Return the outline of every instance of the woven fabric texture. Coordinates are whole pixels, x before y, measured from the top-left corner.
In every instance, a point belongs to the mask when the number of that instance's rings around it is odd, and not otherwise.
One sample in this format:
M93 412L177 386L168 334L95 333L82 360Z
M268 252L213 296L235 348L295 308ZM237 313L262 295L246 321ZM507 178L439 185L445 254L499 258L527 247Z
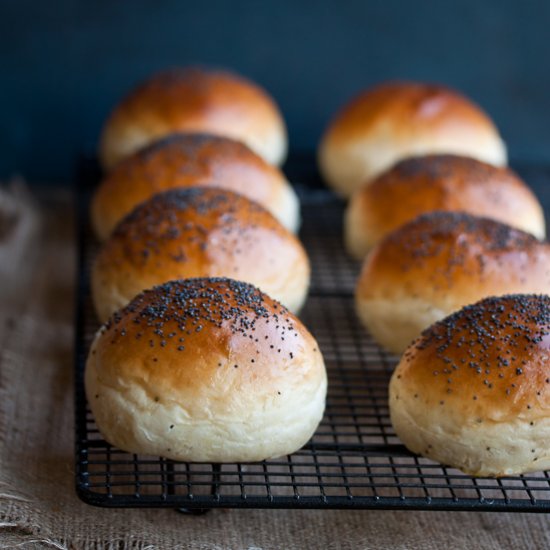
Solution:
M74 448L72 371L73 367L73 319L75 283L75 244L71 201L68 193L51 189L38 200L20 187L0 191L0 437L0 548L118 549L213 549L396 548L419 549L461 548L550 548L550 525L545 516L533 514L435 512L251 510L215 510L202 517L186 516L171 510L104 509L91 507L79 501L74 490Z

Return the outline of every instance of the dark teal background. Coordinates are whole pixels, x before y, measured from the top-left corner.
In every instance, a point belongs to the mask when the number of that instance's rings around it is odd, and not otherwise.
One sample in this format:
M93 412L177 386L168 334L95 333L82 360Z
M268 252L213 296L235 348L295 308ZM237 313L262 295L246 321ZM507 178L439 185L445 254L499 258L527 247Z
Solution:
M94 148L102 122L116 100L135 83L157 69L178 64L201 63L230 67L258 81L272 93L281 106L289 127L291 146L294 150L313 149L333 111L359 89L388 78L409 78L444 82L469 94L496 119L514 159L550 163L550 1L528 1L466 0L454 2L427 0L342 1L305 2L282 0L277 2L212 0L200 2L136 0L132 2L107 0L46 2L25 0L0 2L0 179L17 172L42 181L70 181L75 155Z

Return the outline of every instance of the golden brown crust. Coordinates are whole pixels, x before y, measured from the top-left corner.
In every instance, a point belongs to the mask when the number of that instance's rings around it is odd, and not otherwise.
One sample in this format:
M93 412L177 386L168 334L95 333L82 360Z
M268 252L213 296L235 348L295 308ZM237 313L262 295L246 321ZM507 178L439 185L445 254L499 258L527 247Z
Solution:
M550 468L548 441L550 434L550 374L548 368L550 357L550 296L523 294L488 298L463 309L428 328L406 351L392 377L389 390L390 417L396 433L410 450L477 476L494 476L513 475Z
M496 133L496 128L488 116L476 105L460 93L447 87L436 84L398 81L385 83L363 92L351 100L334 118L329 126L328 137L332 142L347 141L368 132L370 128L389 119L403 121L403 126L395 126L396 133L405 137L409 134L414 135L420 131L431 131L436 137L438 133L458 132L470 128L487 128Z
M377 242L391 231L422 214L433 210L461 211L498 220L529 232L540 238L544 237L544 215L541 207L532 191L509 169L496 167L470 158L451 155L432 155L403 160L355 194L350 203L346 217L346 236L348 248L353 255L360 258Z
M270 162L281 164L286 152L286 130L280 112L271 97L261 88L249 80L229 72L190 67L167 70L153 76L141 84L122 100L109 117L102 134L100 152L104 167L110 168L130 153L147 144L170 133L182 131L203 132L229 136L244 142Z
M430 327L405 353L393 376L426 408L432 407L443 413L462 417L465 424L478 420L500 422L527 419L546 418L550 409L550 374L548 368L550 357L550 297L546 295L510 295L496 298L492 297L465 308Z
M357 283L355 295L358 316L377 342L399 355L428 326L466 305L492 295L547 292L550 287L550 245L537 239L531 235L496 221L455 212L431 212L405 224L388 235L374 248L366 258Z
M122 221L102 248L94 264L92 275L93 297L99 317L104 320L114 311L128 302L139 292L169 280L209 276L228 276L253 283L294 310L299 309L306 297L309 279L309 260L299 240L287 230L264 208L240 195L223 189L195 187L168 191L157 195L140 205Z
M263 205L271 211L289 228L297 224L297 214L287 202L287 195L295 195L281 171L264 161L243 144L232 139L205 134L177 134L167 137L149 146L121 162L105 177L94 196L91 209L92 221L96 232L101 239L106 239L117 223L137 205L159 192L169 189L201 185L222 187L241 194Z
M409 82L390 82L376 87L361 94L344 107L331 122L320 143L318 157L321 171L325 180L340 196L349 197L359 188L366 185L401 159L413 156L450 153L472 157L496 165L506 165L506 148L493 123L482 110L459 93L439 85Z
M303 371L304 383L310 377L319 374L308 369L311 364L293 361L303 355L320 353L313 338L291 312L251 285L224 278L199 278L167 283L139 295L125 308L114 315L102 330L101 340L95 349L99 366L99 376L104 382L142 378L159 389L165 388L168 394L182 388L196 387L197 391L209 380L223 375L229 386L241 384L251 388L258 384L269 385L269 380L276 382L294 364ZM124 360L129 353L140 358L141 363L139 367ZM205 361L205 350L208 350L209 359ZM220 361L210 359L216 356Z
M115 314L97 334L88 357L85 375L86 393L98 427L108 442L130 452L164 456L175 460L221 462L261 460L292 453L308 441L322 418L326 393L326 373L322 356L314 339L300 321L282 306L251 285L229 279L201 278L170 282L140 294L123 310Z
M542 292L550 288L550 244L538 240L527 233L496 221L459 212L431 212L403 225L385 237L367 257L358 281L357 294L359 299L411 297L422 297L428 301L437 302L445 301L455 309L491 294L503 294L523 292Z

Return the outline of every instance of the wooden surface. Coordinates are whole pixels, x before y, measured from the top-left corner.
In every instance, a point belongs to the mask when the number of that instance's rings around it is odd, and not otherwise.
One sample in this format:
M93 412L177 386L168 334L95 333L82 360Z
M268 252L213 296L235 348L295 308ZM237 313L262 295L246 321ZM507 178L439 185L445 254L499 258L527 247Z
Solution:
M407 548L411 549L470 548L550 548L550 523L544 515L489 513L356 511L219 510L200 517L185 516L171 510L112 510L91 507L79 501L74 492L73 406L72 371L75 250L71 201L68 193L48 190L44 197L34 204L21 192L15 202L0 194L0 213L10 206L20 213L10 231L0 231L0 273L2 277L0 318L0 548L114 548L118 549L211 548L219 549L262 548Z

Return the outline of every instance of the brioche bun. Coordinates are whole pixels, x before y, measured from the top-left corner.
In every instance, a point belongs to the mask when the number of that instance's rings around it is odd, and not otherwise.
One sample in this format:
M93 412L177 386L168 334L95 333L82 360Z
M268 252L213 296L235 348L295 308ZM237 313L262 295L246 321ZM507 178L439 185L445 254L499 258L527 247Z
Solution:
M550 290L550 244L539 241L531 235L496 221L455 212L432 212L424 215L402 226L390 234L377 245L365 260L356 288L356 308L360 319L377 341L394 353L401 353L428 326L464 306L489 296L516 293L542 293Z
M470 158L451 155L436 155L405 159L379 177L370 185L361 189L352 197L345 214L345 238L347 251L357 259L363 259L370 249L388 233L423 213L436 210L449 211L463 211L471 214L494 219L531 233L538 238L545 238L545 224L543 210L535 195L519 177L507 168L498 168Z
M265 162L244 145L232 139L204 134L175 134L167 137L134 154L123 161L103 179L93 198L91 209L91 216L94 229L100 239L105 240L119 221L137 205L159 192L175 188L205 185L225 188L243 195L263 205L291 231L297 231L299 224L299 202L295 192L281 171Z
M493 123L479 107L457 92L439 85L410 82L390 82L375 87L360 94L345 106L335 117L327 129L319 146L318 157L321 172L326 182L335 192L344 197L350 197L356 189L364 185L405 157L442 153L452 153L476 158L494 165L505 165L507 161L506 148Z
M309 259L299 240L287 230L264 208L242 196L226 190L209 187L197 187L164 192L141 204L119 224L113 234L104 244L95 260L92 271L92 294L97 314L101 321L106 321L111 314L128 303L139 292L170 280L197 277L227 276L252 283L297 313L307 297L310 274Z
M316 430L324 411L327 381L323 359L316 342L300 321L279 304L249 284L226 279L204 278L170 282L140 294L124 309L112 317L97 334L88 357L85 374L86 394L98 428L108 442L127 452L162 456L174 460L220 462L256 461L292 453L304 445Z
M430 327L405 353L391 379L389 397L391 420L397 435L411 451L476 476L506 476L550 468L550 379L548 366L550 361L550 297L546 295L511 295L496 298L492 297L465 308Z
M243 142L269 163L281 165L286 157L287 145L286 127L278 107L264 89L241 76L227 71L192 67L167 70L154 75L135 88L116 106L106 122L101 135L99 154L104 169L109 170L122 159L154 141L174 132L205 132L232 138Z

